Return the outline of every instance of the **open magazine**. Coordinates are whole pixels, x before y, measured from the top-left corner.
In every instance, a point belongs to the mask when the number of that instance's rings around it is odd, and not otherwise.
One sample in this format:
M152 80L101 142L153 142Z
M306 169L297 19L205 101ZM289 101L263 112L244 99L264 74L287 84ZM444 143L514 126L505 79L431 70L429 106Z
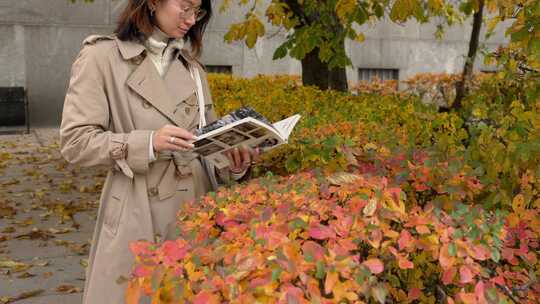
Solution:
M224 116L220 119L200 129L194 131L194 135L198 137L193 143L195 147L193 151L200 154L206 158L212 160L217 164L227 164L228 160L224 154L229 150L242 145L253 148L259 147L260 151L264 152L286 143L294 127L297 123L301 116L297 114L272 124L260 114L250 107L242 107Z

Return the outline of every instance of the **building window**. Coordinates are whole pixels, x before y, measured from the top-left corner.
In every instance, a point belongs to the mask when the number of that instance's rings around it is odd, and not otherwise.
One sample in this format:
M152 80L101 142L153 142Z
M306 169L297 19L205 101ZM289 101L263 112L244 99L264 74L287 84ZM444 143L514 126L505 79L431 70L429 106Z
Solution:
M232 66L224 65L205 65L206 69L208 73L215 73L232 74Z
M494 74L498 72L496 69L481 69L480 72L483 73L490 74Z
M375 78L382 81L389 80L399 80L399 69L388 69L368 68L358 68L358 80L361 81L371 82Z

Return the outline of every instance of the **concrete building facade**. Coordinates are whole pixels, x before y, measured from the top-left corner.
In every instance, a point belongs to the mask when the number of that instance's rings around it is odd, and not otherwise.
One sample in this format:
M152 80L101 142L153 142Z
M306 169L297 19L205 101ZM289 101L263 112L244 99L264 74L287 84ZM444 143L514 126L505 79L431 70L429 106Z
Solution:
M67 0L0 0L0 87L23 86L28 90L30 126L55 126L60 122L64 96L67 88L71 65L80 48L83 39L91 34L112 32L118 15L128 0L96 0L91 4L78 0L74 4ZM373 74L404 80L415 74L425 72L440 72L455 73L461 70L467 50L471 22L448 29L442 41L435 39L435 23L420 25L412 21L401 25L385 22L362 26L366 39L363 43L347 41L346 49L354 64L346 69L349 82L354 82ZM205 37L204 50L201 60L212 69L227 70L238 76L251 77L260 74L301 74L300 61L287 57L276 61L272 60L273 51L284 41L285 34L278 29L267 26L268 36L260 40L253 49L249 49L241 42L227 43L222 39L231 23L241 20L244 8L234 8L223 13L218 12L222 0L214 1L214 14ZM504 35L504 29L502 25L491 38L483 43L489 49L508 42ZM483 66L481 55L476 62L477 70L488 70L493 68Z

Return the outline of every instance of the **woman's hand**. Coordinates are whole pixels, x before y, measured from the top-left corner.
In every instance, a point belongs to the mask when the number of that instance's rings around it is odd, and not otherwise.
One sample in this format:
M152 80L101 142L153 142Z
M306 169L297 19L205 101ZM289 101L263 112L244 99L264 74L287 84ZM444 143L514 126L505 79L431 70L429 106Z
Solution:
M155 151L157 152L165 150L180 151L184 151L187 149L191 149L195 146L189 142L196 139L194 135L185 129L171 125L166 125L153 133L152 143Z
M225 154L229 160L231 172L237 174L242 172L248 168L252 165L257 163L260 159L260 153L259 148L252 149L244 146L243 145L240 149L236 148L230 150Z

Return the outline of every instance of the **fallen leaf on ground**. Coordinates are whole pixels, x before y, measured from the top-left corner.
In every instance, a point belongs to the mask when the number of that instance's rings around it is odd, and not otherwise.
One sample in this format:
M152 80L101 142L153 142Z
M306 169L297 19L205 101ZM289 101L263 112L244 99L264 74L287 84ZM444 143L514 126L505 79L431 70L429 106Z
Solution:
M89 267L88 266L88 259L81 259L80 261L80 265L84 267L85 268Z
M33 266L44 267L48 265L49 265L49 261L48 261L37 260L33 262Z
M52 234L64 234L76 231L74 228L64 228L58 229L54 228L50 228L46 231Z
M19 239L27 239L34 240L38 239L45 240L45 241L51 238L55 238L55 236L48 232L42 230L38 228L32 228L31 232L19 235L14 238Z
M37 275L33 274L27 272L25 272L21 274L16 277L22 279L27 278L34 277Z
M78 293L82 291L82 289L78 287L71 285L60 285L54 290L57 292L65 294L76 293Z
M4 228L1 232L4 233L12 233L16 231L16 228L12 226Z
M35 290L22 293L21 294L14 297L1 297L0 299L0 303L3 304L13 303L13 302L25 299L32 297L34 297L44 292L46 290L40 289L36 290Z
M29 265L11 260L0 260L0 268L19 269L29 266Z

